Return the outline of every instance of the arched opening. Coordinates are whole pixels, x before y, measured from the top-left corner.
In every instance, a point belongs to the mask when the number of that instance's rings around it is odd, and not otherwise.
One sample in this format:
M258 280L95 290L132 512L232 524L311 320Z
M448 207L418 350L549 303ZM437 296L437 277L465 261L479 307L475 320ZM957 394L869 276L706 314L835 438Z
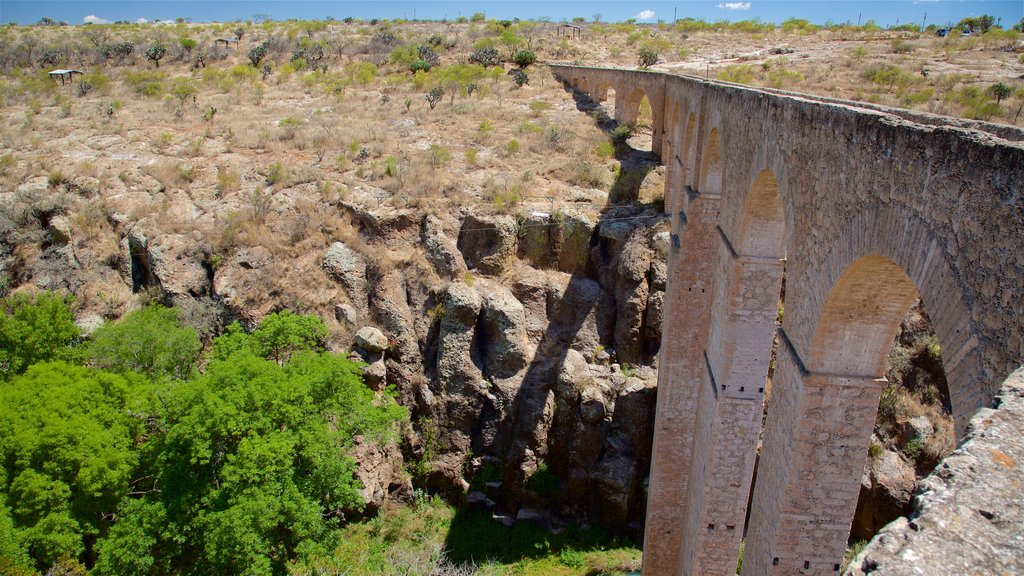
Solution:
M703 194L720 195L722 191L722 186L724 166L724 161L722 147L718 130L712 127L704 150L701 163L701 168L699 176L700 180L698 191Z
M607 84L597 84L590 93L591 99L596 103L600 104L603 110L603 117L608 122L614 119L616 102L616 93L613 87Z
M694 564L688 572L696 574L723 574L735 569L744 530L761 426L765 392L767 388L784 271L785 243L785 216L778 181L771 170L765 169L756 175L746 196L737 226L729 231L719 227L720 244L718 261L719 279L715 285L707 353L708 379L704 388L714 392L702 394L698 408L698 431L707 428L707 455L702 462L694 461L693 474L705 476L700 480L700 520L695 530Z
M907 313L919 296L914 282L896 261L876 253L861 257L849 265L836 280L824 302L805 358L782 329L775 377L753 503L743 570L743 574L792 573L830 574L840 569L861 487L861 481L883 390L887 388L886 373L890 350Z
M641 88L636 88L629 95L626 100L624 109L620 121L620 125L632 127L627 143L635 150L649 152L653 150L653 119L654 115L651 103L645 92Z

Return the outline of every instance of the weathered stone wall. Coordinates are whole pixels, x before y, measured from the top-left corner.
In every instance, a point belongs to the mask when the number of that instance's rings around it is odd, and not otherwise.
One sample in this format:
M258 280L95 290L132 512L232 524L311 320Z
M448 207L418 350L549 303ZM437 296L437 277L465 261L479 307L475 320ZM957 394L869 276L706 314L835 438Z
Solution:
M786 298L779 359L747 541L743 574L834 573L846 539L889 348L901 318L915 295L924 300L941 344L958 434L975 411L989 404L1002 379L1024 359L1024 143L1022 130L818 98L809 98L656 73L553 66L556 75L578 87L615 87L617 119L629 119L633 87L642 85L655 110L655 142L667 165L666 198L682 258L671 256L663 338L657 423L648 509L644 570L649 574L727 574L729 563L709 558L735 556L738 538L716 535L720 514L736 517L712 495L722 496L715 479L748 476L747 459L728 457L744 427L726 419L736 414L701 396L708 378L724 379L717 386L733 387L751 376L733 374L730 367L746 365L765 348L751 345L748 329L722 326L742 317L744 275L716 265L724 251L738 258L766 255L757 247L777 242L785 246ZM777 225L749 224L766 204L749 201L769 174L784 212ZM774 306L762 303L753 313L765 316Z
M1024 484L1024 369L1016 371L1003 385L996 410L983 409L972 418L966 442L930 475L919 482L913 510L908 518L899 518L884 528L849 566L845 574L849 576L896 576L926 574L939 576L968 574L995 575L1024 573L1024 502L1021 497L1021 489Z

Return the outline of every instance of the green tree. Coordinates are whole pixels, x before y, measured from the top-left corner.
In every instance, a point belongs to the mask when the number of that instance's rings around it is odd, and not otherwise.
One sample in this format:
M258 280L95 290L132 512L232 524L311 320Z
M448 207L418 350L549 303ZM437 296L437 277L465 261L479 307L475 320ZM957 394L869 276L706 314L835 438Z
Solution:
M516 34L514 30L510 29L506 29L499 35L499 40L505 47L508 52L508 60L512 61L516 52L518 51L523 42L522 38Z
M179 100L179 104L183 106L185 102L189 97L195 97L198 93L198 89L190 77L179 77L174 80L171 88L170 93Z
M273 360L282 365L297 351L323 351L329 333L321 318L314 315L297 315L287 310L280 312L268 315L262 319L257 330L253 332L254 351L262 357Z
M30 550L37 567L45 568L62 558L90 558L93 541L105 534L120 500L129 490L138 459L134 447L144 429L143 415L148 412L149 384L137 376L122 376L59 361L36 364L0 388L0 459L3 467L0 483L10 509L16 540Z
M362 384L358 365L332 354L299 351L283 366L257 355L259 329L250 336L233 328L214 342L220 358L211 360L204 375L175 387L167 400L166 435L159 437L152 453L160 491L147 494L141 501L128 501L120 508L120 521L100 547L97 574L149 574L155 566L172 566L183 573L214 574L285 574L287 564L309 554L330 551L337 544L343 512L362 509L354 461L345 455L356 433L378 441L390 438L395 422L406 418L406 411L389 398L375 400L374 393Z
M995 96L997 100L998 105L1001 101L1001 100L1010 96L1013 91L1011 87L1001 82L993 84L989 89L993 96Z
M81 334L75 324L71 310L74 300L72 296L67 297L43 291L33 298L20 294L0 299L0 381L23 372L34 363L55 359L70 359L76 351L71 348Z
M105 324L96 330L86 351L88 358L98 366L118 372L134 371L155 378L186 378L191 374L202 348L200 341L194 329L180 326L177 309L152 305L131 312L118 322Z
M190 58L192 50L198 46L198 42L192 38L184 37L180 37L178 40L179 45L185 54L185 58Z
M534 52L526 50L518 50L513 57L513 62L519 67L524 69L536 62L536 56Z

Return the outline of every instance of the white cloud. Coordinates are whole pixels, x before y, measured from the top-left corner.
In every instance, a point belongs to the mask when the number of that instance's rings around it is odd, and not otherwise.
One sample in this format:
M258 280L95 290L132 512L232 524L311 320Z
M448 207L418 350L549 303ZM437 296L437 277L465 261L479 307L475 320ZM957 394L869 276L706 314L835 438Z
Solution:
M721 3L716 6L720 9L733 10L748 10L751 6L751 2L728 2L726 3Z
M649 9L645 9L634 16L635 19L640 20L648 20L652 19L655 15L654 11Z
M145 18L139 17L141 18L136 19L135 23L138 24L144 24L148 23L148 20Z
M83 18L83 23L94 24L110 24L111 21L103 19L97 16L93 15L89 15Z

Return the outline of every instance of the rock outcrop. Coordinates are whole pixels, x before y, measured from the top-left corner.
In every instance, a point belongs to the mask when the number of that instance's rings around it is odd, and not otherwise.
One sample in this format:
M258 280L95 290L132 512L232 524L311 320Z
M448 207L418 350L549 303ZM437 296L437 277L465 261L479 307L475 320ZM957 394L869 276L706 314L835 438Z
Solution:
M1021 536L1024 525L1024 501L1021 497L1021 488L1024 484L1024 369L1018 369L1004 383L997 408L980 410L974 417L965 443L941 463L932 474L920 481L910 517L898 519L884 528L850 564L845 574L852 576L874 575L885 576L989 574L996 575L1024 573L1024 541Z

